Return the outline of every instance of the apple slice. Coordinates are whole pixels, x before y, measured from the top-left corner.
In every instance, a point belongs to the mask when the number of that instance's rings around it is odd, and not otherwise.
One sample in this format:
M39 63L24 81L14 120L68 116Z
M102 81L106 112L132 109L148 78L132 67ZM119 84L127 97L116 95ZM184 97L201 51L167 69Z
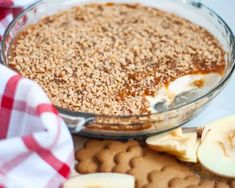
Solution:
M197 158L197 150L199 146L199 141L196 142L196 143L192 145L188 144L187 146L186 153L182 156L175 156L180 160L186 162L192 162L196 163L198 161ZM194 134L193 136L195 136Z
M211 123L205 126L202 135L202 139L197 153L198 159L203 166L212 172L221 176L229 177L234 178L235 176L235 115L233 115Z
M119 187L128 188L134 188L135 186L135 180L133 176L124 174L114 173L92 173L94 174L81 175L75 176L71 178L64 183L63 188L121 188Z
M179 140L182 136L183 135L181 127L176 129L162 134L152 136L147 138L146 141L147 145L152 149L156 151L165 152L169 153L170 154L180 156L185 154L185 150L181 148L180 147Z
M196 156L197 149L199 144L197 140L197 133L195 132L187 133L183 134L181 128L180 128L173 131L169 132L162 135L157 135L147 138L146 142L150 148L156 151L165 152L171 154L175 156L180 160L190 162L197 162L197 154Z

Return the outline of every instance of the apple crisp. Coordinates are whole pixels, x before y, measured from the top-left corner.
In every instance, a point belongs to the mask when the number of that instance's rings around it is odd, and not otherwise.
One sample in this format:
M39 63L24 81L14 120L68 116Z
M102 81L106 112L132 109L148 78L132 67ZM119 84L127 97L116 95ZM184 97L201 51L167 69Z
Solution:
M9 65L23 75L38 82L45 90L54 104L60 107L76 111L117 115L140 114L150 113L149 104L145 96L154 96L161 87L184 75L198 73L205 74L215 72L222 75L225 67L225 52L217 39L205 29L179 16L150 7L146 7L138 4L108 4L90 4L79 6L52 16L46 17L36 24L29 27L19 34L12 49Z

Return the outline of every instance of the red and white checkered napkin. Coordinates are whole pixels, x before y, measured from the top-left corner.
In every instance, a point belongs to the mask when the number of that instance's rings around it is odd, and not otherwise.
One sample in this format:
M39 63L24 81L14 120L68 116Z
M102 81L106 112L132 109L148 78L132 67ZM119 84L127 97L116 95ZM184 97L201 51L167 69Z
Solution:
M60 187L61 183L67 179L70 173L74 160L73 154L74 155L72 139L70 134L65 124L59 116L57 111L41 88L34 82L21 76L0 64L0 188L4 187L17 188L40 188L44 187L53 188Z
M15 17L23 10L23 6L24 7L31 4L32 3L33 3L37 0L0 0L0 41L2 40L2 36L4 32L4 31L8 25L12 20Z

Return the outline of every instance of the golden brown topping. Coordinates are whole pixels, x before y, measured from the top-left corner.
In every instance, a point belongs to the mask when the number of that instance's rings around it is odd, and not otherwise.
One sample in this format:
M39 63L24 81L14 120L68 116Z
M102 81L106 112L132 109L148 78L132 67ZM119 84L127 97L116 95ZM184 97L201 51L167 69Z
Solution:
M139 5L113 4L91 4L74 8L53 16L46 17L37 24L30 27L20 34L12 51L10 66L19 71L25 76L35 80L44 88L53 102L58 106L79 111L110 114L131 114L148 113L147 109L149 105L144 96L153 95L165 84L183 75L193 73L223 72L225 64L224 59L224 52L218 41L207 31L203 28L175 15L152 8Z

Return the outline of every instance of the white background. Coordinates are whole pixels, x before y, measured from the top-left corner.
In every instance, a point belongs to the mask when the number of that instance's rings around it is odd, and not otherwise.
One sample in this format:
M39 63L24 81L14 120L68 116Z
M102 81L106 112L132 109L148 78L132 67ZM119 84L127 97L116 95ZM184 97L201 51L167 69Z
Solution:
M227 115L235 114L235 73L234 73L231 79L226 87L209 105L200 115L185 125L186 126L197 126L202 125L206 123L223 117ZM235 32L235 0L201 0L202 3L206 5L220 15L227 23L231 28L234 34Z

